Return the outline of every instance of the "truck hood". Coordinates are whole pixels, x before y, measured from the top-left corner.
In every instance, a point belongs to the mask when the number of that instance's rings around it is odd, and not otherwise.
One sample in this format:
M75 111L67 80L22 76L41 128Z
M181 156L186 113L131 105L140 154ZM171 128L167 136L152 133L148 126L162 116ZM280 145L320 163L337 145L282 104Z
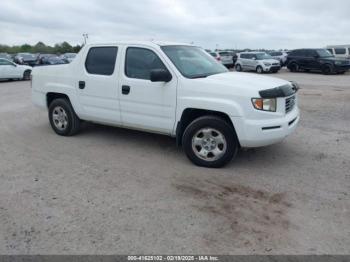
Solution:
M242 89L255 91L259 91L273 88L285 85L291 83L287 81L277 78L267 76L263 76L250 73L238 72L226 72L228 73L215 74L202 79L201 80L213 86L225 86L230 88L229 92L232 93L233 89L238 89L236 90Z

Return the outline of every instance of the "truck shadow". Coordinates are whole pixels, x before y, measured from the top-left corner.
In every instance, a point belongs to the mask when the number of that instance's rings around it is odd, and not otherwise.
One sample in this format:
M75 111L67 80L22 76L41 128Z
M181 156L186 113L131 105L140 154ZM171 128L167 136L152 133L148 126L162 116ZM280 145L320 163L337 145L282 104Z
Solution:
M156 151L157 154L164 155L164 153L171 153L176 157L178 161L189 161L186 158L182 148L176 145L176 139L165 135L151 133L117 127L107 126L91 123L84 123L81 131L78 135L83 138L89 137L89 139L93 138L102 143L128 146L128 148L134 148L135 151L139 151L141 146L142 149L151 148ZM248 149L243 149L239 150L236 158L225 167L223 167L228 169L242 167L246 167L253 163L258 166L264 166L268 163L273 163L277 165L283 165L284 161L278 159L284 159L290 154L287 143L282 143L260 148Z

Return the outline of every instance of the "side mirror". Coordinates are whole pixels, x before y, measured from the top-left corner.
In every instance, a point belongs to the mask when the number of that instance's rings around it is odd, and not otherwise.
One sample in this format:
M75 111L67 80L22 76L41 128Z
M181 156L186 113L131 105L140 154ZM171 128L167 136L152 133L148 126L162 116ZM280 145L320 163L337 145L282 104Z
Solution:
M170 82L172 78L172 76L169 72L169 71L162 69L153 69L155 70L151 70L150 77L151 82Z

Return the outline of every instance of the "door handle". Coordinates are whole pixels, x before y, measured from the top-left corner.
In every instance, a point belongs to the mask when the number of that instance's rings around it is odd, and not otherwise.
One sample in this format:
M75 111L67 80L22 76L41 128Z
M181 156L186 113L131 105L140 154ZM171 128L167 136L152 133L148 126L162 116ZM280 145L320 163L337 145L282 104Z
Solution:
M130 93L130 86L124 85L122 87L122 94L127 95Z
M85 81L79 81L79 89L84 89L85 87Z

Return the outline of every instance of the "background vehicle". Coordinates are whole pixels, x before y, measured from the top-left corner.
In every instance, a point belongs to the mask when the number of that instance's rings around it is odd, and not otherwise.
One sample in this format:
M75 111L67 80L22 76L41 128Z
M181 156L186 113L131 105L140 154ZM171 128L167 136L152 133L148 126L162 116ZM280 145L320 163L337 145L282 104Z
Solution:
M287 58L287 68L292 72L297 72L301 70L306 71L320 71L324 74L341 73L339 74L346 72L350 67L350 61L345 59L336 58L326 49L298 49L292 51Z
M281 79L230 72L199 47L185 44L172 44L149 42L120 42L115 44L101 45L85 45L73 62L66 65L34 67L32 85L32 99L35 105L48 109L50 124L56 133L63 136L75 135L79 130L81 120L89 121L158 133L176 137L177 143L183 146L185 153L192 162L200 166L211 167L220 167L228 163L236 154L240 147L256 147L268 145L281 141L295 129L299 120L299 111L297 105L297 85Z
M219 54L220 53L214 52L210 52L208 53L218 61L221 63L221 58Z
M228 68L230 68L234 66L234 62L233 57L234 57L234 53L229 51L219 51L217 52L220 57L221 63L227 67Z
M13 62L12 56L10 54L6 53L0 53L0 58L6 59L12 62Z
M72 62L75 57L76 57L76 53L66 53L60 56L60 58L66 62L68 63Z
M281 67L285 66L285 65L287 58L288 54L286 52L282 51L272 51L268 53L272 58L277 60L280 61Z
M52 65L64 64L68 63L59 57L57 56L46 56L48 57L43 57L41 60L40 66L41 65Z
M23 65L35 66L37 63L37 57L35 55L28 53L19 53L15 56L14 61L14 62L18 64Z
M29 80L30 78L32 68L29 66L22 65L18 65L6 59L0 58L0 79L18 79Z
M54 54L39 54L37 57L37 64L40 65L43 63L43 59L46 59L50 57L56 57L56 55Z
M264 52L241 52L243 53L239 53L235 67L236 71L255 71L258 73L271 72L275 73L279 71L281 68L280 63L279 61L274 59L269 55Z
M337 58L343 58L350 59L350 45L337 45L333 46L327 46L327 50L333 55Z

